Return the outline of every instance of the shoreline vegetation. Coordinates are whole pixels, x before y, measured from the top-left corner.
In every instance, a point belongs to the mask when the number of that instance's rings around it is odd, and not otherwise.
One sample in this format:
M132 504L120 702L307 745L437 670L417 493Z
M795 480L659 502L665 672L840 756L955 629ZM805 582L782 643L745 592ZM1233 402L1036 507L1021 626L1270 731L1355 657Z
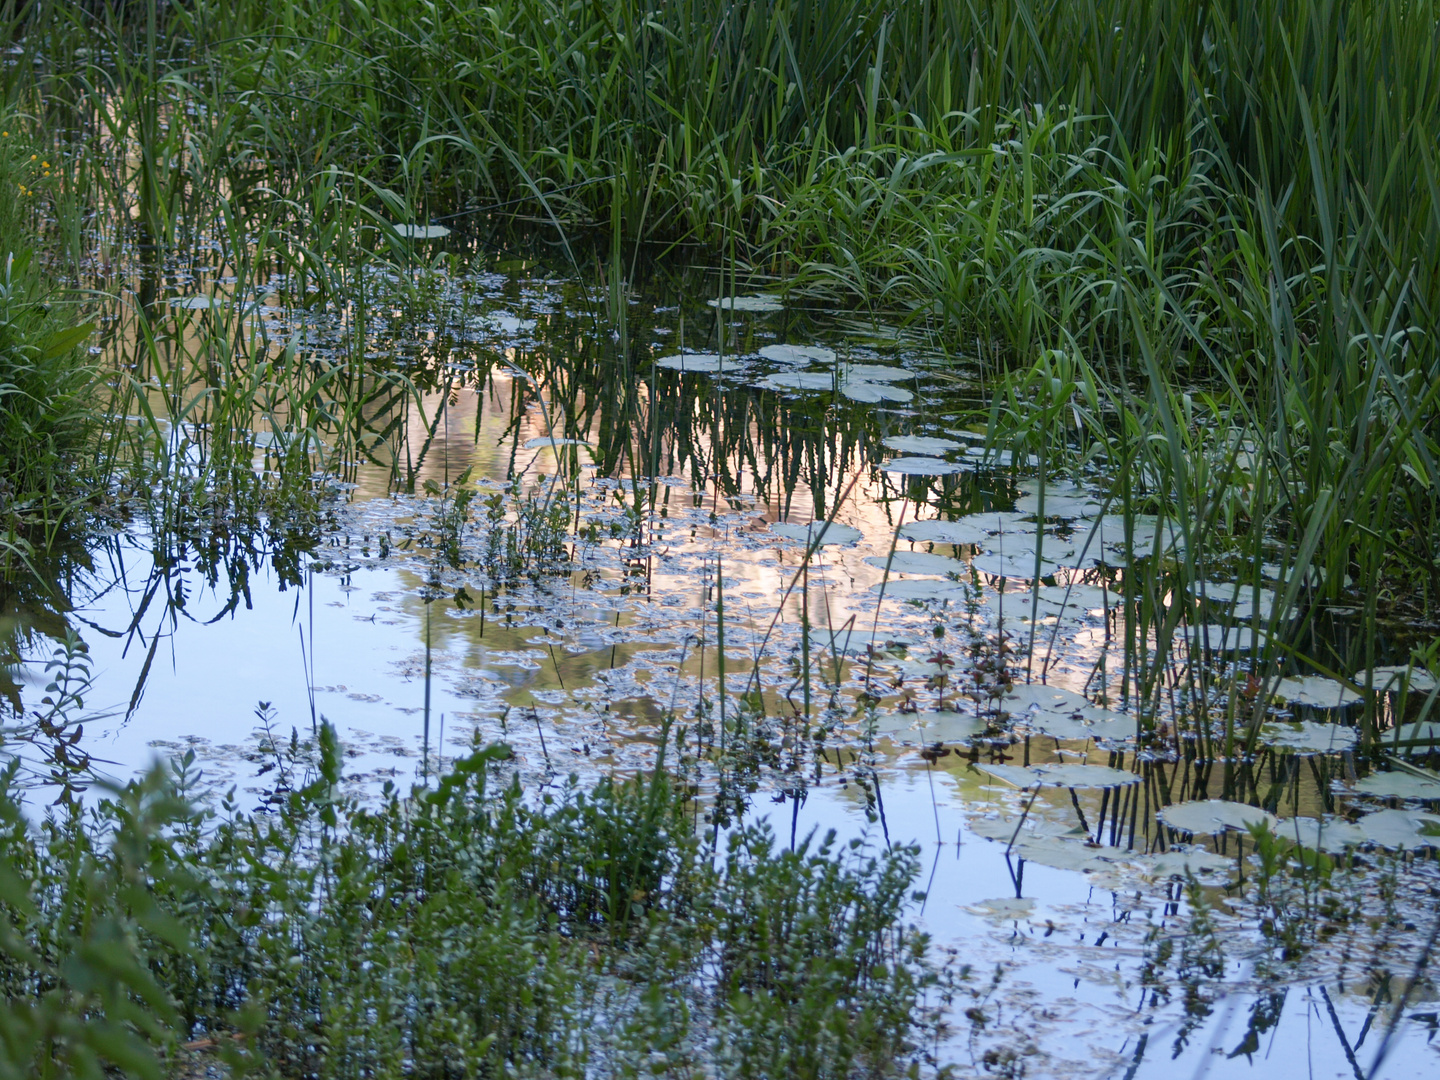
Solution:
M29 638L13 613L30 603L64 617L64 560L81 558L93 517L143 498L156 537L223 531L311 536L326 477L374 448L361 428L383 394L420 400L418 378L366 370L363 322L382 268L396 311L422 310L426 273L449 265L419 243L434 224L468 235L543 232L577 273L598 250L617 317L634 249L719 265L731 279L902 319L936 351L980 365L988 444L1052 474L1090 468L1112 478L1114 514L1160 514L1184 543L1124 575L1141 726L1157 735L1172 651L1188 641L1178 596L1220 571L1259 589L1262 563L1285 568L1274 608L1251 621L1285 641L1230 694L1222 746L1203 717L1194 734L1211 762L1253 751L1272 682L1302 659L1327 674L1375 670L1385 627L1433 628L1440 613L1440 149L1440 3L1435 0L1009 0L872 5L834 0L496 0L0 0L0 520L0 593L7 668ZM13 766L0 793L1 1076L173 1075L182 1043L217 1052L233 1076L691 1075L837 1077L935 1072L941 1013L966 974L935 965L910 917L915 851L779 847L760 825L736 826L724 851L704 847L693 792L663 770L537 804L504 778L504 748L479 749L431 789L364 807L338 795L340 751L327 725L310 768L276 750L278 795L266 816L188 803L186 761L89 807L65 800L37 825L25 816ZM177 307L168 289L204 269L226 276L241 299L280 279L294 305L349 310L359 347L327 367L248 339L242 304ZM1331 607L1350 613L1345 641L1312 653ZM46 723L67 738L71 688L57 682ZM99 341L128 364L102 371L89 351ZM83 648L49 625L74 665Z

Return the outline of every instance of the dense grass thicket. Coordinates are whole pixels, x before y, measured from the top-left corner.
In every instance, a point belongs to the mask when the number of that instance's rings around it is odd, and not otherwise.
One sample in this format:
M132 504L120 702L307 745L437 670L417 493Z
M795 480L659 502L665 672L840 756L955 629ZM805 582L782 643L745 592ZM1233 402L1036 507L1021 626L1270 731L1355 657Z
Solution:
M18 811L13 767L0 790L0 1077L171 1076L183 1063L181 1043L220 1054L230 1074L297 1077L694 1076L704 1063L734 1077L897 1076L924 1059L942 980L925 958L925 938L904 923L918 866L915 850L841 846L826 838L784 850L762 825L736 829L718 855L694 835L688 799L665 775L537 795L495 776L509 752L494 746L461 761L436 786L362 808L339 792L341 752L326 726L313 772L277 746L278 781L270 813L246 814L228 806L201 811L185 799L194 771L188 760L117 792L87 812L71 805L35 825Z
M1086 3L738 4L704 0L599 4L545 0L429 4L415 0L65 4L40 2L18 8L6 32L24 57L6 68L6 96L31 114L30 135L63 161L46 194L52 237L76 259L131 243L148 252L183 250L194 235L254 239L325 297L355 295L358 219L494 221L515 214L552 228L685 243L730 263L776 272L793 288L838 291L862 304L907 310L951 350L999 365L996 428L1018 444L1058 439L1141 481L1141 501L1184 520L1200 559L1279 537L1289 560L1315 563L1322 599L1335 600L1349 582L1378 604L1431 615L1440 596L1436 351L1430 331L1440 288L1440 210L1433 134L1439 109L1437 5L1427 0L1090 0Z

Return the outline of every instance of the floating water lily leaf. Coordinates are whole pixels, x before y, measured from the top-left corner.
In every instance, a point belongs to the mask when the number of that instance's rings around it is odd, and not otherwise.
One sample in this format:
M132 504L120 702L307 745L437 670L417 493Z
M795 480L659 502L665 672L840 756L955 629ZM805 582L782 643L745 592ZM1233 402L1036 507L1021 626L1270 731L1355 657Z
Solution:
M909 380L915 378L915 373L903 368L863 364L848 364L841 368L843 376L846 380L874 383L885 383Z
M1014 919L1029 915L1034 910L1035 900L1028 898L1007 898L985 900L965 906L965 910L982 917L1002 919Z
M1386 809L1367 814L1356 823L1366 840L1384 848L1395 850L1412 850L1424 847L1440 847L1440 816L1426 813L1396 809Z
M983 733L989 725L985 719L972 715L947 711L928 713L895 713L884 716L877 723L876 732L896 734L923 744L946 743L963 743Z
M757 385L767 389L786 390L828 391L835 389L836 384L835 376L829 372L784 372L771 374L760 380Z
M836 353L831 349L813 346L798 346L782 344L767 345L758 350L760 356L773 362L801 366L811 363L835 363Z
M1038 563L1034 556L1016 555L987 554L976 556L971 562L976 570L996 577L1029 579L1049 577L1055 574L1061 568L1060 564L1041 558Z
M226 306L227 301L223 298L206 295L194 295L174 298L168 301L168 306L174 309L191 310L213 310L220 309Z
M851 400L863 403L873 403L888 402L905 403L913 400L913 394L909 391L901 388L863 380L847 379L840 386L840 393Z
M1275 689L1275 695L1291 703L1320 708L1339 708L1360 702L1364 698L1361 694L1350 689L1338 681L1320 676L1307 676L1296 678L1287 678L1280 680Z
M1401 772L1374 773L1355 784L1355 789L1364 794L1386 798L1415 799L1431 801L1440 800L1440 781Z
M682 353L661 358L656 361L656 367L685 372L716 373L740 370L747 365L731 356L723 357L717 354L703 353Z
M1067 518L1090 517L1100 512L1100 503L1082 489L1070 484L1050 484L1043 487L1044 501L1043 512L1046 517ZM1040 493L1041 486L1037 481L1021 485L1026 492L1016 500L1015 513L1034 515L1042 512Z
M969 569L962 560L931 553L907 551L896 551L888 559L890 572L897 573L941 575L964 573ZM883 570L887 567L887 556L869 556L864 559L864 563Z
M1135 515L1130 522L1131 531L1127 537L1125 516L1112 514L1077 522L1072 540L1077 546L1093 554L1096 544L1100 544L1100 552L1106 561L1118 566L1126 565L1131 557L1146 557L1156 553L1165 554L1183 548L1183 536L1178 525L1172 522L1161 523L1158 518L1148 515Z
M443 225L429 224L425 225L413 224L396 224L392 227L401 238L411 240L427 240L440 239L450 235L451 230Z
M1406 685L1411 693L1428 694L1440 687L1440 682L1434 674L1422 668L1417 668L1406 665L1380 666L1371 670L1371 681L1376 691L1383 692L1398 692ZM1366 684L1365 672L1356 675L1355 682L1362 686Z
M1177 847L1160 854L1137 856L1133 860L1147 872L1157 876L1173 877L1210 872L1227 872L1236 864L1233 860L1198 847Z
M962 448L964 444L948 439L936 437L913 435L889 437L882 441L884 446L899 453L936 456L941 455L951 450Z
M763 313L783 311L783 303L776 298L760 295L726 297L708 300L709 306L737 312Z
M556 438L549 436L539 436L527 440L522 446L526 449L533 449L548 446L556 447L563 446L584 446L589 447L591 444L583 440L571 438Z
M1384 745L1395 743L1419 747L1440 746L1440 721L1423 721L1400 725L1391 731L1383 733L1380 741Z
M963 471L967 466L933 457L908 456L893 459L880 466L884 472L908 475L935 476L951 475Z
M1122 787L1139 782L1139 777L1127 772L1103 766L1066 763L1062 764L1038 764L1026 766L976 763L974 767L1018 788L1028 788L1036 786L1057 786L1077 789Z
M837 629L832 633L823 628L811 630L819 646L837 653L865 654L872 649L877 652L890 647L904 647L911 643L902 638L897 638L894 632L852 628Z
M1001 699L1001 708L1012 713L1031 708L1037 708L1060 712L1076 712L1090 707L1090 702L1082 695L1065 688L1036 683L1012 685Z
M1260 732L1261 742L1280 748L1293 750L1299 753L1322 753L1343 751L1354 746L1359 735L1355 729L1336 724L1324 724L1308 722L1274 722L1263 725Z
M522 319L509 313L499 312L485 316L485 320L493 331L503 335L515 334L533 329L536 324L534 319Z
M970 596L969 590L962 585L946 580L906 579L877 583L871 587L871 591L889 598L904 600L931 601L964 601Z
M1042 610L1047 610L1055 614L1104 611L1118 603L1120 598L1116 592L1091 585L1074 584L1070 585L1040 586L1036 598ZM1031 597L1029 593L1017 593L1012 595L1017 602L1028 603ZM1006 595L1007 606L1011 601L1011 595Z
M1107 869L1110 864L1099 854L1102 849L1086 848L1084 840L1047 836L1032 838L1026 837L1017 841L1013 850L1021 859L1058 869L1080 871Z
M1037 730L1056 739L1091 739L1126 740L1136 735L1133 719L1117 713L1111 713L1105 710L1087 710L1072 714L1040 709L1015 714L1016 719ZM1126 719L1131 721L1128 725L1123 723Z
M789 539L811 543L819 537L821 546L850 544L860 540L863 534L855 528L835 522L813 521L807 524L789 523L772 523L770 527L771 531Z
M1235 802L1222 800L1198 800L1165 806L1158 811L1160 819L1170 828L1196 835L1215 835L1227 830L1246 831L1252 823L1263 823L1273 831L1278 823L1275 816L1262 809Z
M959 521L928 520L908 523L901 526L899 533L900 538L915 542L943 543L957 545L978 545L989 539L989 533L983 528L970 521L963 520Z
M1346 849L1365 843L1368 838L1358 826L1338 818L1319 819L1307 817L1281 819L1274 832L1281 838L1296 843L1305 848L1331 854L1342 854Z
M1216 653L1233 652L1249 652L1258 642L1262 647L1268 638L1262 631L1258 635L1249 627L1228 627L1215 624L1206 624L1201 626L1193 626L1188 629L1188 639L1194 648L1204 648Z
M1015 834L1020 817L1019 812L1007 817L974 818L966 822L966 831L981 837L1008 843ZM1019 836L1028 837L1053 836L1082 836L1083 832L1078 825L1063 825L1045 820L1036 815L1026 816Z
M988 447L978 447L972 446L967 449L967 454L979 458L989 464L1002 467L1010 467L1014 462L1014 455L1012 451ZM1032 453L1024 459L1026 463L1032 466L1038 465L1038 457Z

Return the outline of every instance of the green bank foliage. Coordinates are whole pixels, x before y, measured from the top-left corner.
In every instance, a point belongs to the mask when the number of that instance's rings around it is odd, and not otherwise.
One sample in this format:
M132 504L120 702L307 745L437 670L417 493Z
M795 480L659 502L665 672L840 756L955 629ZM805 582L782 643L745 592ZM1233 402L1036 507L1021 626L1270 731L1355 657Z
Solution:
M95 472L92 453L102 414L93 397L97 375L81 347L93 329L65 305L52 309L56 286L36 260L34 206L52 175L47 146L33 149L21 135L23 118L0 110L0 268L0 580L34 577L36 555L50 550L58 532L78 512Z
M279 747L271 813L197 810L184 796L195 777L189 760L116 792L90 810L54 812L38 825L21 816L12 767L0 796L0 943L5 1004L0 1011L0 1076L8 1077L166 1076L188 1040L218 1051L232 1075L330 1077L693 1076L703 1063L735 1077L901 1076L923 1059L942 980L924 959L925 939L904 922L917 869L916 851L813 840L785 850L763 825L734 830L717 852L696 838L689 801L664 775L530 793L496 775L509 751L493 746L462 760L433 788L359 807L339 790L341 751L327 725L313 773Z
M1203 559L1277 539L1318 568L1322 599L1336 600L1348 581L1378 602L1428 614L1437 602L1437 360L1430 328L1440 286L1440 201L1436 200L1437 8L1427 0L1177 0L876 5L818 2L425 3L416 0L63 4L38 2L15 16L9 31L28 59L7 69L8 96L29 105L65 167L54 183L55 239L73 253L134 243L160 260L202 234L240 240L257 266L274 257L320 302L364 297L363 259L394 238L380 219L421 222L445 213L484 228L515 213L569 235L599 224L621 236L708 245L803 288L840 292L860 304L904 309L955 353L992 360L1013 390L994 419L1008 439L1033 442L1047 410L1031 391L1037 364L1076 374L1053 385L1072 407L1043 431L1143 480L1136 497L1186 521ZM104 148L134 146L123 160Z

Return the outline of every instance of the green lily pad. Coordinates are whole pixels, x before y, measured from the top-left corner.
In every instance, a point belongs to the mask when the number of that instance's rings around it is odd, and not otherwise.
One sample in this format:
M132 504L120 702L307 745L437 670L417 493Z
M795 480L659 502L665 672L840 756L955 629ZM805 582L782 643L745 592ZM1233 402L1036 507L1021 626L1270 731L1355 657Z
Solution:
M747 365L732 356L723 357L717 354L705 353L683 353L664 357L655 361L657 367L683 372L716 373L739 370Z
M966 563L961 560L946 556L926 552L896 551L890 556L869 556L864 559L865 564L884 570L888 564L890 573L944 575L965 573L968 569Z
M1347 849L1366 843L1365 833L1358 826L1338 818L1320 819L1305 817L1281 819L1275 831L1277 836L1296 843L1305 848L1330 854L1341 854Z
M773 297L759 295L735 296L707 300L709 306L734 312L761 313L777 312L783 310L783 302Z
M863 534L855 528L835 522L814 521L805 525L787 522L770 524L771 531L786 538L807 543L814 543L818 536L820 546L851 544L861 539Z
M1374 773L1353 785L1359 793L1384 798L1411 799L1433 801L1440 800L1440 780L1433 780L1402 772Z
M1290 703L1328 709L1345 707L1363 701L1363 695L1335 680L1316 675L1281 679L1275 688L1274 694Z
M1307 722L1276 722L1266 724L1261 728L1260 742L1301 753L1324 753L1337 752L1352 748L1358 740L1358 732L1353 728L1335 724L1323 724Z
M1226 800L1196 800L1163 807L1158 812L1160 819L1171 828L1194 835L1215 835L1227 830L1246 831L1252 823L1263 823L1273 831L1277 823L1275 816L1262 809Z
M914 542L943 543L957 545L978 545L989 539L989 532L971 522L963 520L959 521L930 520L907 523L901 526L898 534L900 538Z
M1363 817L1356 823L1367 841L1389 850L1413 850L1425 847L1440 847L1440 816L1398 809L1387 809L1373 812Z
M834 363L836 359L836 351L823 347L775 344L761 347L758 351L760 356L773 362L801 366L811 363Z
M883 464L881 468L884 472L906 475L934 476L951 475L964 471L966 466L934 457L908 456L893 459Z
M447 226L431 224L422 225L416 224L393 224L394 231L403 239L412 240L428 240L441 239L450 235L451 230Z
M1127 772L1103 766L1067 763L1063 764L1040 764L1025 766L977 763L974 767L1018 788L1025 789L1037 786L1057 786L1077 789L1122 787L1139 782L1139 777Z
M964 444L950 439L929 436L907 435L889 437L882 441L884 446L899 453L934 456L941 455L951 450L963 448Z

